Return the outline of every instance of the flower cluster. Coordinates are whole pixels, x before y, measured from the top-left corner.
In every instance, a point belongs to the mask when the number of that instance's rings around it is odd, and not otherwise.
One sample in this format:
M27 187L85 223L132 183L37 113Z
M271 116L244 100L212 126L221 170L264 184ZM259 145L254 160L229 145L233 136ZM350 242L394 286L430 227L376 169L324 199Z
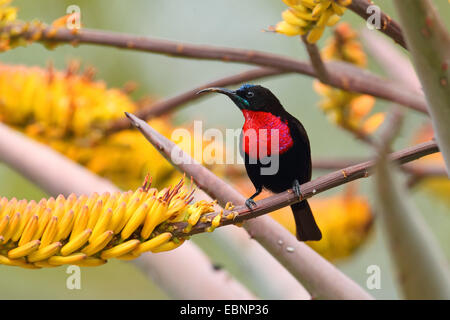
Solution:
M0 0L0 25L4 25L4 24L15 20L17 16L17 9L18 8L9 6L11 2L11 0Z
M40 202L0 198L0 264L32 268L51 267L67 264L74 264L82 266L97 266L106 263L108 259L115 258L127 260L136 258L145 252L160 252L174 249L184 242L185 238L175 238L163 225L167 222L185 221L196 224L203 214L213 211L214 202L201 201L191 204L193 191L183 187L183 179L174 188L165 188L160 192L146 184L135 191L97 194L77 196L73 194L65 198L62 194L56 198L42 199Z
M151 172L153 177L161 185L175 183L181 175L159 153L156 149L151 147L144 137L137 130L125 130L109 135L104 135L111 122L124 117L124 112L135 112L139 106L132 101L123 89L107 87L103 81L93 81L94 70L87 68L82 74L79 70L79 63L71 62L65 71L56 71L52 67L46 68L32 67L0 64L0 121L20 130L30 137L53 148L97 174L109 179L124 189L136 189L147 172ZM168 117L162 117L149 121L150 126L169 138L173 130ZM191 145L186 141L182 141L181 148L186 149ZM209 144L204 143L204 148Z
M330 117L331 121L348 130L357 132L363 134L369 134L375 131L381 124L384 120L384 113L375 113L369 116L369 114L375 104L375 100L372 96L354 93L335 88L325 85L318 81L314 81L314 89L323 97L319 104L320 108ZM322 52L322 56L324 60L332 60L343 61L354 64L363 68L366 66L366 57L361 45L358 41L358 34L346 23L342 23L336 27L333 37L329 40L327 45Z
M284 34L288 36L304 35L308 34L306 38L309 43L315 43L321 38L326 26L332 26L336 24L344 13L348 5L351 4L351 0L283 0L284 2L289 8L282 13L283 21L279 22L274 28L274 31Z

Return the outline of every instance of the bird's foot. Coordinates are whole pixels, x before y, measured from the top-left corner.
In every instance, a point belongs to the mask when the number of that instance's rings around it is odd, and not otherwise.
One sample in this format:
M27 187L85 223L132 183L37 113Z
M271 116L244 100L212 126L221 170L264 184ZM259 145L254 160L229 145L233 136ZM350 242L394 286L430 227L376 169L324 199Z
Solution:
M257 205L255 201L251 198L250 198L246 200L245 203L245 204L249 210L252 210L254 206L255 208Z
M293 186L292 188L295 195L300 198L302 196L301 191L300 182L299 184L298 180L294 180Z

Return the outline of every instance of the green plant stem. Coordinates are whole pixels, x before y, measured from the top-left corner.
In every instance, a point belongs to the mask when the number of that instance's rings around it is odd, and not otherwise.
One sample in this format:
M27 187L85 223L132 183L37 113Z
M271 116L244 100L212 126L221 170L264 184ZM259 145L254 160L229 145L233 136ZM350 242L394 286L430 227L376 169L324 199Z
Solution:
M412 58L413 62L423 88L428 104L430 114L437 141L441 150L448 170L450 166L450 84L449 82L450 74L449 68L450 60L450 36L439 16L431 1L425 0L404 1L400 0L395 0L394 3L399 16L400 20Z

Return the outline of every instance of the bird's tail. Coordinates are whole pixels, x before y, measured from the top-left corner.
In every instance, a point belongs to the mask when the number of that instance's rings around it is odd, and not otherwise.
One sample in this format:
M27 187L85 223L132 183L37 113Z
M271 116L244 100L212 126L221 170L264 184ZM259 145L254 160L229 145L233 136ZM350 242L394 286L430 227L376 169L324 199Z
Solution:
M304 200L295 204L291 205L295 221L297 233L297 239L300 241L319 241L322 237L322 233L317 225L310 207L307 201Z

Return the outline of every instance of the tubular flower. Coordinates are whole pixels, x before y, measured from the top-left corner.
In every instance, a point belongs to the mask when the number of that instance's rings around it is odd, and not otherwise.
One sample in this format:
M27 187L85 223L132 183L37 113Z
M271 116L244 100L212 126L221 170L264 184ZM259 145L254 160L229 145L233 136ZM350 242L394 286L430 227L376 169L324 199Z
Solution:
M82 74L78 73L79 64L72 62L64 72L57 71L50 67L46 69L35 67L0 65L0 121L5 123L23 132L30 137L53 148L94 172L111 180L119 186L126 189L136 189L147 172L151 172L157 182L163 184L176 182L180 175L159 153L155 148L151 147L143 136L135 130L125 130L109 135L104 134L111 122L123 117L125 111L134 112L139 108L122 89L107 88L104 82L94 81L92 69L88 69ZM169 138L173 130L168 117L149 121L150 125ZM183 141L190 149L186 151L191 152L189 143ZM186 149L182 143L181 148Z
M146 183L135 191L85 195L78 197L73 194L65 198L62 194L56 198L42 199L40 202L0 198L0 264L32 268L51 267L66 264L74 264L82 266L97 266L106 263L108 259L115 258L128 260L136 258L145 252L160 252L174 249L183 243L185 239L173 238L171 232L164 229L164 222L189 220L194 213L205 213L213 211L213 203L203 201L191 204L193 191L185 188L182 180L174 188L166 188L159 192Z
M443 176L425 176L419 180L419 184L418 187L422 188L427 191L433 196L441 200L448 205L450 205L450 181L447 177ZM421 143L432 140L434 136L434 132L431 124L427 122L417 133L413 140L414 145L415 144ZM445 168L444 160L441 153L434 153L436 154L429 155L418 160L417 163L418 164L428 165L438 167Z
M273 29L273 31L284 34L288 36L305 35L307 34L307 42L314 43L318 41L324 32L326 26L332 26L336 24L344 13L348 5L351 4L351 0L282 0L289 8L282 13L283 21L279 22Z
M319 104L320 108L329 116L331 121L348 130L365 134L373 133L383 122L385 117L384 113L376 113L369 115L375 103L375 99L371 96L353 93L325 85L318 81L314 81L314 90L323 97ZM324 60L336 60L351 63L363 68L366 66L366 57L359 42L357 33L345 22L335 28L334 36L329 40L327 45L322 52L322 56Z

